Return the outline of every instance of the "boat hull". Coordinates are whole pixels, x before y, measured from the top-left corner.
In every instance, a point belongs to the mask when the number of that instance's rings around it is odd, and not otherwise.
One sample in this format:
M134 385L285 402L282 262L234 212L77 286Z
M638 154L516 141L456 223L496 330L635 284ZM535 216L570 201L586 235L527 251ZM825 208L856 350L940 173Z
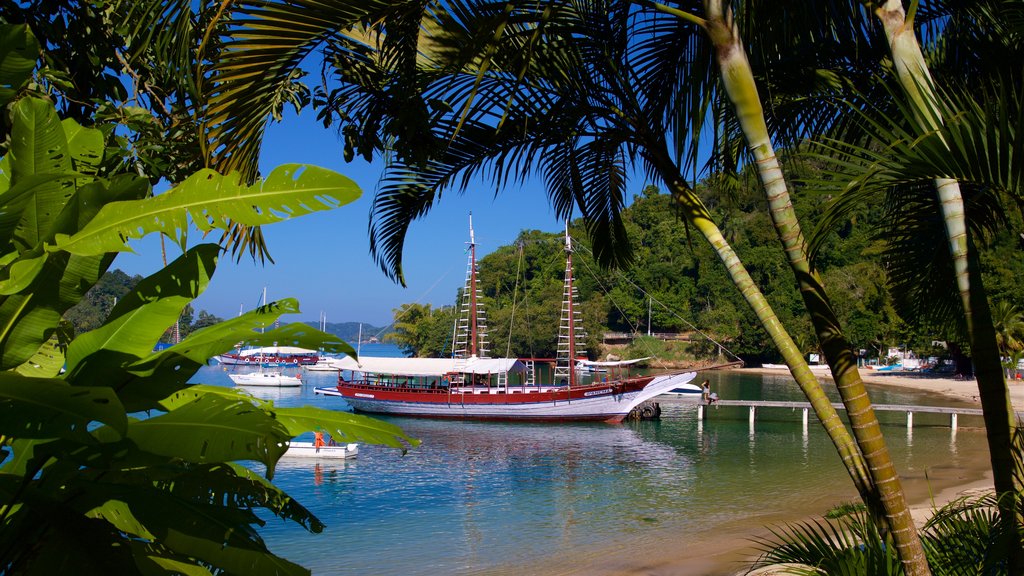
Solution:
M676 386L663 394L666 395L678 397L700 399L703 393L703 389L699 386L691 384L684 384L681 386Z
M289 442L289 446L283 457L296 458L346 459L355 457L358 453L358 445L354 443L350 443L331 446L332 445L316 447L312 442L294 442Z
M302 385L302 381L297 377L287 376L280 374L266 373L254 372L256 373L234 374L228 374L229 378L237 385L242 386L292 387L298 387Z
M645 401L688 382L697 376L693 372L642 378L621 384L602 384L578 388L571 391L553 387L526 392L513 386L505 391L472 390L468 391L427 390L417 391L341 384L336 387L316 388L317 393L343 397L356 411L380 414L436 418L492 420L559 421L596 421L621 422L633 408Z

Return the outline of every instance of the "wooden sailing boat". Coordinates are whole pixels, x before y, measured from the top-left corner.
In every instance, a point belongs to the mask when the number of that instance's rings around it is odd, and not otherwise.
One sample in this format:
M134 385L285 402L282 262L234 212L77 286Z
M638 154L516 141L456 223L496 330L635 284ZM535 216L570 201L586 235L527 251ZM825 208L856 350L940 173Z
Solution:
M316 393L343 397L356 411L413 416L465 419L558 421L590 420L620 422L641 403L695 379L696 372L637 376L630 375L628 365L621 370L611 370L601 382L582 383L575 369L576 356L584 337L573 282L572 245L567 226L565 236L566 267L558 350L552 383L536 383L532 362L513 358L488 358L485 321L478 297L476 247L470 216L469 262L461 316L455 328L455 353L452 358L408 358L346 357L334 363L342 370L337 386L315 388Z

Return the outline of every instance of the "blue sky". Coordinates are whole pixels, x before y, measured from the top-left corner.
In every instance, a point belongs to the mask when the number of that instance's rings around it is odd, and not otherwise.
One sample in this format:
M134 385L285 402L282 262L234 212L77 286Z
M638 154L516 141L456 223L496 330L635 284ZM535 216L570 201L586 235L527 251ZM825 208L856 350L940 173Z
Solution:
M382 327L392 321L392 310L408 302L428 303L437 306L453 303L458 288L465 282L468 217L472 211L479 257L513 241L523 228L557 232L564 225L556 219L540 182L521 188L509 187L496 196L491 183L480 181L462 194L449 191L426 217L414 222L407 238L404 259L407 287L403 288L388 279L370 257L367 229L370 205L381 171L382 163L368 164L360 160L347 165L342 158L342 146L334 130L320 125L309 108L298 116L290 112L281 123L271 125L265 137L260 165L264 175L277 165L297 162L327 167L351 178L364 190L360 200L331 211L316 213L263 228L275 264L258 265L248 256L237 263L229 257L222 258L212 283L193 305L225 319L257 306L264 286L270 300L291 297L298 298L303 313L287 321L316 321L323 310L329 322L363 322ZM112 266L130 274L149 275L161 267L160 243L157 234L131 244L135 252L119 255ZM181 253L173 242L166 242L169 261ZM194 228L189 239L191 246L201 240Z

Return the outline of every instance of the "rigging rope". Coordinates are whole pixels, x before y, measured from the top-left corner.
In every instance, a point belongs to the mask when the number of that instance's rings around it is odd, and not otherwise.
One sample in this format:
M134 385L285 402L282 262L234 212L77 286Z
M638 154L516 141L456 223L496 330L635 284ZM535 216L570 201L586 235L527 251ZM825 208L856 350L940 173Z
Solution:
M381 328L374 337L378 338L386 331L394 326L401 318L405 314L412 311L411 304L417 304L422 300L454 269L455 265L452 265L449 269L440 276L435 281L424 293L411 303L409 307L395 318L388 324Z
M723 345L698 328L690 322L675 312L662 302L656 299L649 293L634 282L619 270L615 270L618 277L626 282L645 296L657 303L663 308L694 331L702 336L710 342L714 344L729 355L737 360L742 360L741 358ZM603 285L598 277L585 261L583 261L584 265L611 300L609 291ZM626 320L630 327L635 333L640 331L630 323L628 317L617 304L612 300L613 304ZM580 246L586 250L592 257L592 253L587 246L580 244Z
M519 244L519 258L517 266L516 282L515 282L512 308L509 325L509 333L507 341L506 358L510 357L510 351L517 299L520 272L522 268L524 249L524 245L521 241Z

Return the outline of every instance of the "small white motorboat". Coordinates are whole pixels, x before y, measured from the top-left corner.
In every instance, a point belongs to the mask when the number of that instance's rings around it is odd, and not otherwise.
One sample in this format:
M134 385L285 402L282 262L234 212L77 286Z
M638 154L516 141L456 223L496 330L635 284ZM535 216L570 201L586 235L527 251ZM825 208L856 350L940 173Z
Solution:
M667 395L679 397L690 398L697 400L701 400L703 391L701 386L688 383L684 383L663 393L662 395Z
M293 441L289 443L288 448L283 457L290 457L320 458L337 459L345 459L355 457L358 453L358 445L355 443L350 443L334 445L325 445L317 447L313 442Z
M337 372L341 369L334 364L338 359L327 357L322 357L314 364L302 365L303 370L318 372Z
M228 374L229 378L237 385L244 386L300 387L302 382L298 375L294 376L288 376L278 371L265 371L261 370L256 372L232 374Z

